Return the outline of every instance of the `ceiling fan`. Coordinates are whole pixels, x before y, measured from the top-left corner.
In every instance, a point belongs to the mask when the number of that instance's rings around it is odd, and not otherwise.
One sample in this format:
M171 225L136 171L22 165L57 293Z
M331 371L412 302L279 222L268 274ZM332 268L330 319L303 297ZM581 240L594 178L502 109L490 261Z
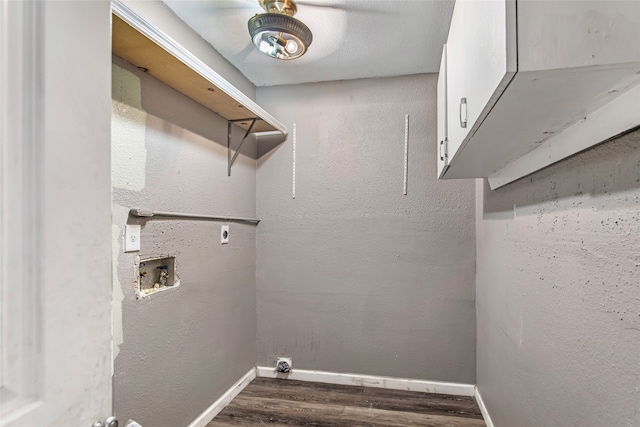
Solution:
M248 27L252 42L262 53L273 58L284 60L290 60L298 58L306 53L313 40L312 32L303 22L293 17L297 11L296 0L257 0L265 13L257 14L248 20Z

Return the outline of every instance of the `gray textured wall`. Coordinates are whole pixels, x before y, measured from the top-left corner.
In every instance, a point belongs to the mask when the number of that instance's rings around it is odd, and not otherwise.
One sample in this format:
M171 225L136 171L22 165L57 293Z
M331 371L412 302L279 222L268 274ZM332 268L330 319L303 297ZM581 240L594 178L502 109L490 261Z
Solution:
M257 259L258 365L274 366L276 355L292 356L295 368L475 383L475 278L474 182L436 182L435 121L436 75L419 75L406 77L258 88L257 101L292 130L294 121L297 125L297 198L292 201L292 138L259 160L257 178L257 210L262 219L257 234ZM410 113L409 195L403 196L404 115Z
M175 427L187 425L255 364L256 321L255 310L255 226L231 223L230 244L220 245L220 222L160 220L144 222L127 216L130 207L144 207L157 210L253 217L255 213L255 145L237 159L231 177L227 177L226 121L118 58L114 58L113 77L112 152L114 267L115 412L122 421L132 418L149 427ZM142 223L141 257L176 253L181 287L136 301L132 284L135 253L122 253L122 231L126 223Z
M640 227L640 130L615 141L604 144L493 192L479 180L477 190L477 294L478 340L477 385L497 427L560 426L636 426L640 425Z

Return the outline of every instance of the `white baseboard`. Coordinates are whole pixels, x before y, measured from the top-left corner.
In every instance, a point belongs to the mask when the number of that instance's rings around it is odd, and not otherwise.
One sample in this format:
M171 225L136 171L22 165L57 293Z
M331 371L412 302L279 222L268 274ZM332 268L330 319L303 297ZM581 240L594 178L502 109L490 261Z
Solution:
M475 393L475 399L479 407L487 427L494 427L493 421L492 420L490 416L479 391L477 387L476 386Z
M423 392L473 397L475 393L475 386L470 384L447 382L430 381L379 376L348 374L320 371L294 369L288 374L280 374L270 367L263 367L257 366L256 371L257 377L277 378L333 384L359 386Z
M401 390L475 397L485 421L487 427L495 427L479 392L475 386L471 384L410 379L368 375L348 374L332 372L294 369L288 374L280 374L270 367L257 367L250 370L200 415L187 427L205 427L210 422L256 377L277 378L342 385L348 385Z
M256 369L254 367L248 372L229 389L217 400L210 406L199 416L195 420L190 423L188 427L204 427L230 403L256 376Z

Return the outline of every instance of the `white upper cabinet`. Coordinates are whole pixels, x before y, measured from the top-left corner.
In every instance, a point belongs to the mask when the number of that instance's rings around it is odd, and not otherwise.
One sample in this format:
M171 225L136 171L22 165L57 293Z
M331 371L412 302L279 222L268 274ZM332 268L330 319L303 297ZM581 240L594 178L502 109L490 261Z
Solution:
M636 126L640 125L640 23L640 1L563 1L457 0L455 7L443 62L438 90L438 111L446 109L446 121L438 121L438 155L440 160L440 138L444 135L448 163L439 160L438 176L442 178L469 178L488 177L492 189L501 186ZM443 81L447 89L439 87Z

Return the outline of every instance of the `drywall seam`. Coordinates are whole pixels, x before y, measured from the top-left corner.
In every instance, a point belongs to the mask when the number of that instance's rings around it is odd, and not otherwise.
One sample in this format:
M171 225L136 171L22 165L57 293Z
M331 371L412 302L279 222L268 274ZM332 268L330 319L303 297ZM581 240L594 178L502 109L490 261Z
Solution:
M494 425L487 408L481 396L480 392L476 385L475 392L475 399L479 407L484 420L487 427L494 427Z
M295 369L288 374L277 373L272 367L265 367L257 366L256 371L257 377L275 378L343 385L359 386L397 390L401 390L472 397L475 393L475 385L461 383L445 382L391 377L341 373L333 372Z
M112 373L114 372L113 365L115 359L118 355L120 350L120 346L123 342L123 331L122 304L124 300L124 294L118 276L118 260L120 252L120 238L122 234L122 230L118 225L112 224L112 349L113 353L112 362Z
M112 187L136 191L142 191L145 186L146 158L147 152L145 144L146 138L146 112L142 109L141 90L140 78L112 63L112 119L111 123L112 165Z
M256 378L256 369L252 368L217 400L210 406L199 416L195 420L190 423L188 427L205 427L217 415L245 388Z

